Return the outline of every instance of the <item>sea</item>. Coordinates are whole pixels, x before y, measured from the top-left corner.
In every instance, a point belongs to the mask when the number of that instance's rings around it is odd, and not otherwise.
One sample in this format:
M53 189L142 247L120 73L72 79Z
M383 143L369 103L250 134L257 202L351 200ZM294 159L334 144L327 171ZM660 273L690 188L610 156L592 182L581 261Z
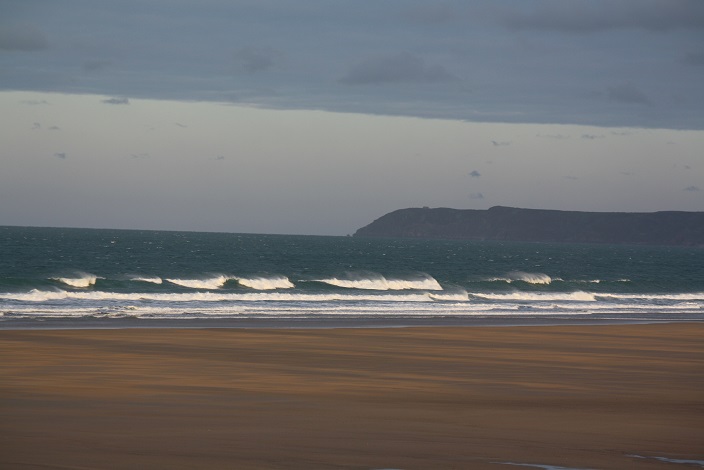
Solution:
M0 329L30 328L225 327L389 327L447 325L516 325L704 321L704 248L678 247L368 238L66 228L0 227Z

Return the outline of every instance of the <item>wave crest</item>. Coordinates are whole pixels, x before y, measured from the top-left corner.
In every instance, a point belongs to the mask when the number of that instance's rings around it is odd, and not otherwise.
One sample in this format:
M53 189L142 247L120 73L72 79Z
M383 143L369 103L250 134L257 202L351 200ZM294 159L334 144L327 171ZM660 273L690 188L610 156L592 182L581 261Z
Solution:
M465 302L469 301L469 294L463 290L459 290L454 292L444 292L440 293L434 292L428 293L429 298L433 300L442 301L446 301Z
M51 279L76 288L86 288L91 286L95 284L98 278L99 277L95 275L90 273L75 273L74 277L55 277Z
M509 272L505 277L500 277L487 279L487 281L492 282L500 281L509 283L518 282L524 282L532 284L537 284L548 285L552 283L553 279L545 273L531 273L519 271Z
M552 292L523 292L518 291L507 293L472 293L472 296L481 299L501 301L511 300L512 301L559 301L557 300L568 301L593 302L597 300L595 294L589 292L577 291L568 293Z
M443 290L442 286L432 277L424 273L416 277L404 279L400 278L394 279L388 279L380 274L372 273L366 273L362 274L349 274L343 278L335 277L315 280L315 282L319 282L343 288L370 290L424 290L439 291Z
M257 290L263 290L286 289L294 288L296 286L285 276L273 276L271 277L258 276L246 278L240 277L235 278L240 285Z
M228 276L220 275L208 278L192 279L169 278L165 280L169 282L184 287L196 289L218 289L224 286L224 284L230 279Z
M144 282L156 284L161 284L164 282L163 281L160 277L156 276L150 276L132 275L134 276L129 276L129 280L134 281L140 282Z
M443 294L403 293L396 294L376 293L361 294L349 293L307 293L285 292L230 292L226 291L210 292L157 293L153 292L129 293L94 291L34 290L24 293L16 293L0 294L0 299L39 302L55 300L75 300L129 302L137 302L152 301L174 303L203 302L303 302L350 302L354 304L361 302L380 302L384 304L380 309L388 308L390 304L398 302L408 303L431 302L431 296L437 296L439 300L458 300L450 297L439 297Z
M525 272L518 271L509 273L509 278L513 281L520 281L532 284L537 284L548 285L552 283L552 278L546 274L542 273L531 273Z

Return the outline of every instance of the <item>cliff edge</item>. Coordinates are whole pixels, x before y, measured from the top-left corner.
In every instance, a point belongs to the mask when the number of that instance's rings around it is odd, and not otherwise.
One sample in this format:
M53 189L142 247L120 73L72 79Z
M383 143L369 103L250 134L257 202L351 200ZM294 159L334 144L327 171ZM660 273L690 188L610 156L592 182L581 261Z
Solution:
M464 210L445 208L412 208L398 210L387 214L355 232L354 237L417 238L522 241L574 243L597 243L694 246L704 247L704 212L688 212L670 211L647 213L622 213L588 212L525 209L496 206L486 210Z

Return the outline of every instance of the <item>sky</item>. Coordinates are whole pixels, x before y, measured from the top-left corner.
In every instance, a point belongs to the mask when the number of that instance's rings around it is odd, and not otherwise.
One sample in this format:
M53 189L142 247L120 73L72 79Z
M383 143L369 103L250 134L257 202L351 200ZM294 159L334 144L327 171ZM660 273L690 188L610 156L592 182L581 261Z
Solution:
M96 1L0 0L0 225L18 225L336 235L348 234L392 210L418 206L484 209L497 205L545 209L618 212L703 211L704 203L704 0L504 0L450 1L208 0Z

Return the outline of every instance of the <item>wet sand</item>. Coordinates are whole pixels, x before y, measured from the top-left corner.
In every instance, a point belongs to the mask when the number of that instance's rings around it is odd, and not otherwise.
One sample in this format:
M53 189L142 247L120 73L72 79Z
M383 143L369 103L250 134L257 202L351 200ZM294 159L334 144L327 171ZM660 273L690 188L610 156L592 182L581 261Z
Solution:
M0 469L129 469L140 468L189 469L511 469L507 462L583 469L685 469L693 466L635 456L704 461L704 324L633 325L478 328L327 329L164 329L0 331Z

